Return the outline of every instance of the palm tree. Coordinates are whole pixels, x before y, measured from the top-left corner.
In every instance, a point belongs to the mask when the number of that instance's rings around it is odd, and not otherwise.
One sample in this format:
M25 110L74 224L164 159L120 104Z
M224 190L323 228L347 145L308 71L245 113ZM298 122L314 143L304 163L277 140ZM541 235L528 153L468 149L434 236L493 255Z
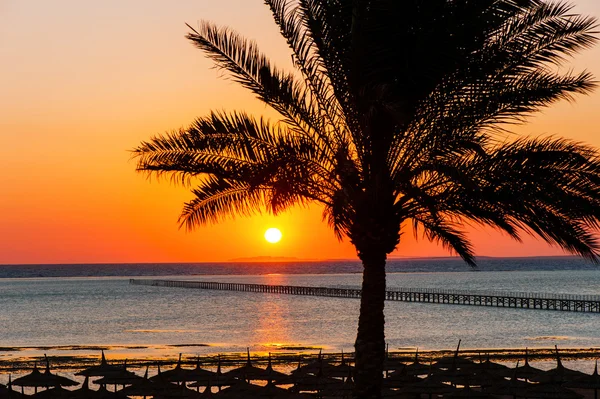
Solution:
M568 56L595 43L595 19L573 14L570 5L534 0L265 0L293 54L295 73L276 68L255 44L231 30L203 22L186 37L232 77L282 116L278 121L254 117L243 112L214 112L193 122L188 128L154 137L133 150L140 170L155 175L164 175L191 187L194 198L185 204L179 222L188 230L233 214L250 215L264 208L276 214L296 204L316 203L322 206L324 217L338 237L351 240L364 267L356 352L356 398L380 398L384 352L384 304L386 256L398 246L402 231L408 225L461 256L470 266L475 264L473 249L463 229L465 222L495 227L518 241L523 233L535 234L569 252L597 261L600 245L594 233L600 222L600 163L597 150L583 144L554 137L515 138L508 129L545 105L589 91L595 86L589 73L571 73L560 67Z

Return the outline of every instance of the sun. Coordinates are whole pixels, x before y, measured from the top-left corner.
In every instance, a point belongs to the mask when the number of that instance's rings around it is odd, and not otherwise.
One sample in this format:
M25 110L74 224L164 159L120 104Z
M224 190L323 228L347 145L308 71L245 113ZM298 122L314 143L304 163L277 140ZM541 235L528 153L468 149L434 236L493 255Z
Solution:
M276 228L270 228L265 232L264 236L267 241L271 243L276 243L280 241L282 237L282 234L280 230Z

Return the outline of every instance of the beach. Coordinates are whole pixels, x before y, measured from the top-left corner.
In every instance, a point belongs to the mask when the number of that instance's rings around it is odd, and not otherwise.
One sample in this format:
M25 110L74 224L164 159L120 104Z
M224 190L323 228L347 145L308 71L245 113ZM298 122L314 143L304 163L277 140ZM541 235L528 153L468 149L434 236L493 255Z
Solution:
M113 357L111 351L100 348L78 347L82 354L78 356L60 356L37 358L24 358L0 365L0 383L18 382L36 367L52 374L68 378L72 383L71 391L79 394L81 390L98 389L91 381L99 381L101 374L96 374L96 379L84 377L86 370L111 367L133 373L137 381L147 378L156 386L170 381L174 397L192 397L194 384L188 384L191 393L177 395L178 378L199 368L215 375L215 382L217 374L226 376L251 367L253 374L244 374L253 389L265 388L266 383L260 375L260 369L273 370L273 389L282 390L304 389L306 395L313 392L318 398L322 392L316 388L312 389L303 382L341 367L352 367L353 353L327 353L315 355L303 352L270 354L230 353L217 356L185 357L178 355L120 359ZM457 392L470 388L465 383L452 381L453 370L490 370L485 372L491 384L481 383L471 384L477 392L496 389L490 380L516 381L517 375L513 367L526 363L539 371L539 375L549 374L561 368L567 368L572 373L592 374L595 363L600 356L600 348L582 349L562 348L558 356L554 348L539 348L532 350L515 349L477 350L458 351L454 350L430 351L415 353L406 351L386 353L386 377L384 383L397 389L386 388L390 398L412 384L396 382L396 375L405 373L412 366L420 364L421 371L415 371L415 377L420 374L421 380L436 378L447 379L446 384ZM225 391L241 389L238 384L247 384L236 379L222 377ZM335 374L334 378L329 377L328 384L339 384L339 388L349 384L343 376ZM594 389L572 389L584 399L594 398ZM532 390L546 384L557 384L541 377L540 382L530 383ZM507 369L505 373L492 374L488 364ZM23 387L20 392L31 394L38 391L32 387ZM348 398L347 393L323 395L332 398ZM576 377L569 377L556 386L557 393L560 385L566 385ZM134 382L125 384L130 391L138 385ZM67 348L38 348L37 349L59 350ZM102 354L92 354L92 350L102 350ZM47 397L63 397L56 392ZM211 387L214 394L221 391L216 387ZM202 391L206 391L205 385L211 382L203 382ZM479 371L471 371L476 378ZM247 393L244 397L255 397ZM255 377L255 381L250 380L251 375ZM69 395L61 391L61 395Z

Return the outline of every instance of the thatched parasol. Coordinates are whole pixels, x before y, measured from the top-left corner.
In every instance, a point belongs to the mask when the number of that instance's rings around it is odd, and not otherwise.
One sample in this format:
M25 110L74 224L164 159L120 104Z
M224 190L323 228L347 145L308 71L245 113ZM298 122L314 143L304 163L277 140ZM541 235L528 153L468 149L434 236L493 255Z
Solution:
M311 374L301 375L295 375L291 377L294 381L294 386L290 390L294 392L302 392L311 391L309 392L328 390L344 390L344 382L338 379L323 376L320 372L316 375Z
M201 367L200 357L198 356L195 368L189 371L189 376L188 374L189 381L202 382L205 384L198 386L205 386L210 381L215 381L218 373L205 369Z
M285 374L275 371L272 367L270 353L269 355L268 366L266 370L252 365L250 356L249 347L247 353L247 361L245 365L241 367L233 369L223 374L227 377L241 379L248 381L256 380L265 381L273 381L288 378Z
M551 369L531 378L532 381L559 384L563 384L567 382L571 382L579 378L587 376L586 374L579 371L574 370L570 369L564 367L561 361L557 346L555 346L557 364L555 368Z
M420 362L419 360L418 353L418 349L417 349L413 363L406 365L406 370L408 374L415 376L428 374L431 370L431 365L427 365Z
M37 362L35 362L34 367L30 374L18 378L14 380L11 384L23 387L34 387L36 391L38 387L47 387L45 380L43 378L43 374L38 370L37 366Z
M91 377L102 377L116 373L122 369L119 366L109 365L106 360L105 355L102 349L101 356L101 361L99 365L92 366L75 374L76 375Z
M473 363L472 370L476 373L482 370L488 372L495 374L499 376L506 377L512 376L513 370L509 367L505 365L498 363L492 362L488 353L485 361L478 363Z
M56 387L38 392L31 396L32 398L41 399L70 399L73 392L65 389L57 385Z
M12 378L10 374L9 375L9 380L7 385L5 386L1 384L0 385L0 399L16 399L23 398L27 397L27 396L12 389Z
M42 387L49 388L49 387L72 386L80 385L79 383L68 378L52 374L49 367L49 361L46 355L44 355L46 360L46 368L43 374L37 368L37 363L34 363L34 368L31 373L16 379L11 384L23 387L33 387L37 394L37 388Z
M527 381L531 380L542 374L546 371L530 366L528 360L528 348L526 348L525 355L525 364L520 367L518 366L513 370L515 378L522 379Z
M459 352L461 341L459 340L457 347L453 356L448 356L440 358L435 364L434 362L434 367L441 369L458 369L467 367L471 367L475 364L472 360L459 356Z
M69 398L72 399L127 399L127 397L119 393L110 392L104 387L106 386L101 386L99 390L95 391L89 388L89 378L90 377L86 376L81 388L70 392Z
M343 350L341 353L341 363L336 365L331 364L327 363L322 364L322 374L328 377L346 378L349 374L353 373L354 367L346 363Z
M600 376L598 373L598 361L596 360L594 371L592 375L585 375L563 385L568 388L590 389L594 389L594 399L598 399L598 391L600 388Z
M414 375L408 373L406 368L404 368L389 374L383 381L383 386L389 388L400 388L408 384L416 383L422 380L422 379Z
M295 370L290 373L293 375L305 375L310 374L315 375L319 373L323 375L327 375L327 371L335 366L333 364L330 360L326 360L323 358L322 351L320 351L317 359L312 361L305 365L299 367Z
M122 366L115 368L117 369L104 377L94 381L93 383L103 386L110 385L119 385L124 387L127 385L131 385L144 378L137 375L133 372L127 370L127 360L126 358Z
M153 380L148 379L148 366L147 366L144 377L133 384L119 391L120 394L127 396L155 396L170 391L177 391L180 387L167 381L161 379Z
M485 370L474 372L470 369L460 369L458 370L444 370L434 374L432 377L442 382L449 382L454 385L488 387L495 384L499 384L506 381L504 378L496 374L491 373Z
M155 376L150 378L150 380L160 379L161 378L166 381L177 383L195 381L192 375L193 369L183 369L181 366L181 354L180 352L178 361L176 365L173 369L162 372Z
M219 387L219 389L225 386L230 386L235 384L240 381L240 380L232 376L228 376L221 372L221 360L220 355L218 357L217 370L218 371L214 372L206 370L200 368L200 364L198 359L197 367L191 371L196 374L193 380L195 382L187 386L191 387L195 387L197 388L207 386L209 385Z
M400 359L391 357L389 353L389 344L387 344L386 349L384 361L384 371L387 371L386 372L399 370L405 367L406 365ZM343 358L343 351L342 353L342 360ZM418 354L418 350L417 348L417 352Z
M523 396L526 390L532 385L524 381L521 381L516 378L516 374L513 370L513 375L512 379L503 381L496 381L490 386L484 387L484 391L491 393L495 395L506 395L515 397L519 396ZM517 361L517 369L519 363Z

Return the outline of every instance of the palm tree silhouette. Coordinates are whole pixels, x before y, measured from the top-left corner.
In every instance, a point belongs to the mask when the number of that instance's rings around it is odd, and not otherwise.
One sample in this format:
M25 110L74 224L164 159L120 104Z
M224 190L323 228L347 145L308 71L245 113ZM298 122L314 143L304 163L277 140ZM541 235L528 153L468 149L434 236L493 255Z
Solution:
M463 230L464 222L496 227L518 241L523 233L537 235L569 252L596 261L600 246L593 232L600 220L600 162L596 149L560 137L522 138L513 136L508 129L542 107L580 93L587 93L595 86L589 72L571 73L559 68L570 55L595 43L593 18L573 14L570 5L533 0L265 0L292 52L296 73L288 72L274 66L255 44L229 29L202 22L186 36L232 78L282 115L278 122L240 112L214 112L193 122L188 128L155 137L134 149L138 170L190 185L194 198L185 204L179 222L189 230L232 214L250 215L263 208L276 214L297 204L318 203L336 236L350 238L364 267L356 352L356 398L380 398L384 352L384 304L386 256L398 246L403 228L408 225L458 254L470 265L476 264L472 247Z

